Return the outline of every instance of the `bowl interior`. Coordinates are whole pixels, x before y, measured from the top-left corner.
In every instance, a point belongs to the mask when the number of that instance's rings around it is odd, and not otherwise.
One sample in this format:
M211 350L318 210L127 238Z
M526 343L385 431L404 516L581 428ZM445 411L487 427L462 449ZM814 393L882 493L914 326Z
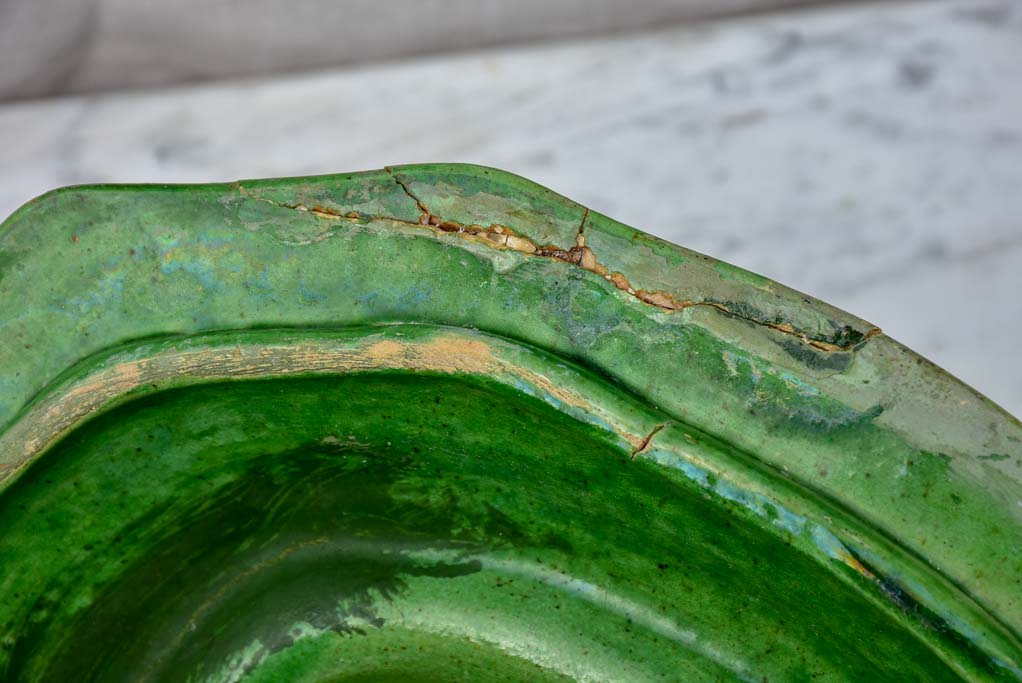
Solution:
M57 443L0 496L0 532L10 585L2 599L10 622L26 625L3 645L11 650L7 680L196 681L704 680L743 679L795 680L807 671L825 673L828 680L941 680L955 678L945 662L855 585L823 567L746 509L710 495L679 472L636 457L604 432L522 392L484 377L426 372L378 371L335 375L216 381L152 392L88 420Z

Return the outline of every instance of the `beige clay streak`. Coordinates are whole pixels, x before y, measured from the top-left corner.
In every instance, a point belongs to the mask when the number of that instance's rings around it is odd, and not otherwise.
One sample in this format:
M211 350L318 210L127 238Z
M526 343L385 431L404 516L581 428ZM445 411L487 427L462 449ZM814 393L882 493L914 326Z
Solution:
M408 342L383 338L363 346L341 348L328 342L287 345L242 345L231 347L165 351L146 359L125 361L100 370L74 383L65 391L34 406L0 437L0 485L30 463L60 438L84 420L120 397L145 385L155 385L174 380L210 380L269 377L295 374L340 373L364 370L402 369L491 376L505 374L516 376L563 403L599 416L612 425L617 435L637 450L645 443L644 438L612 423L610 416L586 399L542 375L499 358L485 342L452 335L442 335L425 342Z

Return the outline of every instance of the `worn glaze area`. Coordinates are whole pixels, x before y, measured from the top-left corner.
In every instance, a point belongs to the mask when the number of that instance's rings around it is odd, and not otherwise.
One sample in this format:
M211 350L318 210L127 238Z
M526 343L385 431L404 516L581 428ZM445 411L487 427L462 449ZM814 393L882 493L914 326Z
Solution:
M1022 655L1022 428L1016 420L861 320L760 277L651 238L514 176L474 166L428 165L359 174L201 186L67 188L24 206L0 231L0 679L14 681L421 681L1020 680Z

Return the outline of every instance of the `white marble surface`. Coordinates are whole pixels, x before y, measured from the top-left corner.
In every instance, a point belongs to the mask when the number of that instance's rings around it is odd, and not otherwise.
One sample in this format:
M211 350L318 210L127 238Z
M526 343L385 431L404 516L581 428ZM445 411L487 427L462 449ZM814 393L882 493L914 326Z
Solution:
M122 181L185 182L353 170L422 161L469 161L518 172L624 222L755 271L830 301L870 321L979 389L1016 415L1022 415L1022 361L1016 352L1022 324L1022 4L1014 0L938 0L926 2L863 4L755 16L625 37L443 57L288 78L19 104L0 107L0 214L51 187L72 183Z

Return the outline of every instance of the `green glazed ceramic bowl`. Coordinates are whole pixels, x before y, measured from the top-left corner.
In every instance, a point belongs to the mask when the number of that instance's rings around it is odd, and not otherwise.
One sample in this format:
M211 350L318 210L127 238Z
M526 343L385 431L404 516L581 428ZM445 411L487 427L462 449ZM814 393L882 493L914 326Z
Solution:
M518 177L473 165L422 165L356 174L190 186L96 186L59 189L20 208L0 229L0 677L4 681L975 681L1022 680L1022 425L979 394L855 317L759 276L640 233Z

